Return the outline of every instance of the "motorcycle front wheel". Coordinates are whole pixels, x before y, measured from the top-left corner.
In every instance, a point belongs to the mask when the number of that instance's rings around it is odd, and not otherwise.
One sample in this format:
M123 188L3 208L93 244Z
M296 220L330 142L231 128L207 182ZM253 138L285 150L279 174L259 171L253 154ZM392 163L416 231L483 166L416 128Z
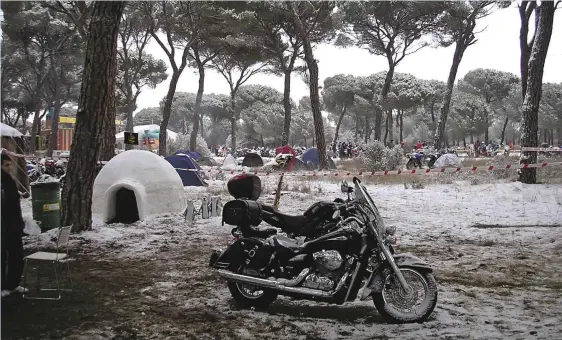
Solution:
M416 165L413 159L411 159L407 162L406 166L407 170L411 170L417 167L416 166Z
M237 282L231 282L227 282L229 290L237 305L242 308L247 308L252 307L262 309L267 307L276 300L278 295L276 292L248 284ZM251 269L245 268L242 266L233 272L236 272L234 273L251 276L257 276L257 272Z
M373 294L373 299L375 306L380 314L386 319L391 322L398 323L404 323L423 322L431 315L437 303L438 293L437 284L433 275L428 272L421 272L411 268L400 268L401 272L411 289L411 292L405 292L394 273L390 273L385 279L382 292Z

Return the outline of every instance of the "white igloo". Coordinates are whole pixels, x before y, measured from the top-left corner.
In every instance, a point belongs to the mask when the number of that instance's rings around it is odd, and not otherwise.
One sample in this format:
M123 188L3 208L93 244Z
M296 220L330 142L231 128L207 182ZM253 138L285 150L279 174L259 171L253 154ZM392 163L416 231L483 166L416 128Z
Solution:
M138 220L143 220L150 216L168 213L181 213L185 209L186 201L186 196L181 178L172 165L163 158L149 151L137 150L129 150L117 155L106 164L97 176L94 183L93 194L92 214L102 218L105 223L132 223Z

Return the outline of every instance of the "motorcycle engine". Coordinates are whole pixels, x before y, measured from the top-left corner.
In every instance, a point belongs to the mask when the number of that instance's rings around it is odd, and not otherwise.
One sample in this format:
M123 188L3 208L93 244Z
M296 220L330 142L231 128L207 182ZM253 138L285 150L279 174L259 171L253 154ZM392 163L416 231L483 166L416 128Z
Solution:
M342 274L340 270L345 262L345 259L341 256L339 252L333 250L318 252L313 254L315 265L314 271L306 277L302 285L307 288L324 290L325 291L329 291L335 288L336 283L340 278Z
M334 250L325 251L317 252L313 254L314 261L317 269L321 272L327 273L332 272L340 268L344 262L344 260L340 254L340 253Z

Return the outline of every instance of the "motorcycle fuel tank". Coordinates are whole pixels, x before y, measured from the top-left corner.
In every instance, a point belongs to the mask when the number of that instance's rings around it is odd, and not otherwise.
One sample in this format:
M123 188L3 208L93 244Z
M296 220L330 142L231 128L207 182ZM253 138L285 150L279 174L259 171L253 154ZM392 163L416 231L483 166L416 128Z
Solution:
M335 203L330 201L323 201L315 203L306 210L303 215L311 220L313 219L320 218L323 220L331 220L334 213L338 209Z

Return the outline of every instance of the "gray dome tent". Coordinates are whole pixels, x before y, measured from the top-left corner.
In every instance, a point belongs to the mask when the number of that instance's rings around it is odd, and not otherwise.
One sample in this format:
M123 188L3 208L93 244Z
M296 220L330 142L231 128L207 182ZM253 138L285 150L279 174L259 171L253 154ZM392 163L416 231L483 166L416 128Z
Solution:
M260 155L259 155L255 153L247 153L244 158L242 162L242 166L255 168L256 167L262 167L264 164L263 160Z

